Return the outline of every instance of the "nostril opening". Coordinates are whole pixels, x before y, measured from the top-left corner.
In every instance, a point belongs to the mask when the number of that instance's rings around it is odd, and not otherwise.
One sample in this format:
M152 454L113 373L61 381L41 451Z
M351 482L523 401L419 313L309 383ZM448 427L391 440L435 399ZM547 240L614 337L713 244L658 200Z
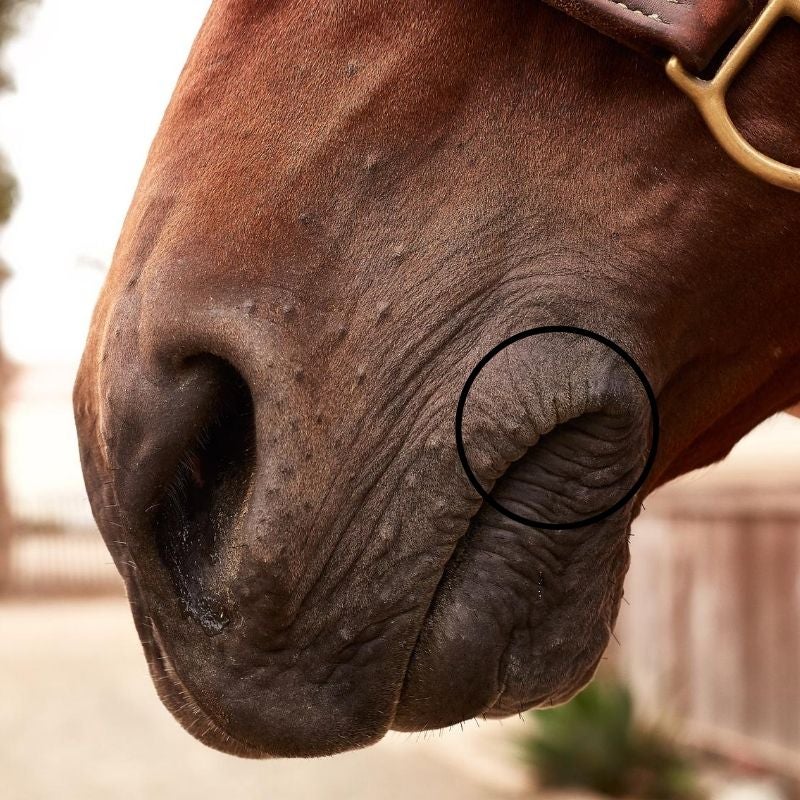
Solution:
M158 553L188 614L199 623L208 634L217 634L229 623L224 601L225 562L231 556L232 536L243 511L255 465L255 425L252 395L243 377L228 363L213 356L196 356L186 363L187 367L208 375L210 400L191 440L179 460L174 476L156 506L154 530Z

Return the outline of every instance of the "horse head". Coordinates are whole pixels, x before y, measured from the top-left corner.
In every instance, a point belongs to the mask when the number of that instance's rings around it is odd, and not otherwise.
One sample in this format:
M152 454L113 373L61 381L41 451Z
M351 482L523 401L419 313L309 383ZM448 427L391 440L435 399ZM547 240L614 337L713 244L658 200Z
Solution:
M74 396L86 483L100 529L125 580L138 629L159 694L181 723L204 742L239 755L320 755L368 745L391 729L421 730L563 701L587 683L603 653L621 601L631 522L647 493L680 474L719 459L758 421L800 399L800 342L795 303L799 291L800 197L749 175L725 155L659 65L534 0L425 0L334 2L216 0L198 37L151 150L95 313ZM730 104L747 136L791 163L800 163L800 141L780 112L799 98L794 82L798 43L781 29L732 91ZM545 326L563 330L515 339L477 372L464 405L460 434L471 471L494 504L478 493L459 458L454 419L466 381L486 354L520 332ZM619 352L628 354L652 388L661 424L659 447L645 484L626 500L653 446L653 410L643 384Z

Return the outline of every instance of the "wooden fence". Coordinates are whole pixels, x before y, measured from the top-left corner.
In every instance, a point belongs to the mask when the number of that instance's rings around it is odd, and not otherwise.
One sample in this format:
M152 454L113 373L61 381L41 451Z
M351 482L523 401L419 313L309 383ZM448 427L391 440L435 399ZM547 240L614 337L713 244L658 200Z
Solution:
M122 591L121 580L92 518L87 498L83 493L35 497L11 497L9 534L0 584L0 594L21 595L32 597L63 594L102 594Z
M7 594L37 597L57 595L90 595L122 592L122 582L97 529L57 532L24 532L14 537L12 543Z
M652 716L678 721L697 743L766 761L800 778L800 486L769 490L746 487L693 488L691 484L667 488L646 502L647 509L634 526L631 569L626 584L626 597L616 631L621 646L612 646L612 657L631 682L640 705Z

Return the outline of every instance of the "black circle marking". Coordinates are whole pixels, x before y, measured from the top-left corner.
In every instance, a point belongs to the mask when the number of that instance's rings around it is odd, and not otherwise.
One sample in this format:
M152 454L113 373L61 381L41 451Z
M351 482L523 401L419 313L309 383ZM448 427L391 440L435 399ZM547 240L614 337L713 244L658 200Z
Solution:
M573 326L544 326L524 330L502 341L488 352L471 371L460 394L455 417L455 429L457 452L467 478L483 499L496 510L512 520L533 528L549 530L575 529L597 523L619 510L632 498L645 482L653 466L657 452L660 430L658 406L653 389L644 372L631 355L615 342L593 331ZM605 345L622 358L638 378L644 389L649 403L651 415L651 440L649 452L641 473L631 488L608 509L581 520L563 523L556 523L534 520L515 513L498 502L484 489L473 472L466 455L462 430L465 403L471 387L481 371L493 357L509 346L525 338L550 333L565 333L583 336Z

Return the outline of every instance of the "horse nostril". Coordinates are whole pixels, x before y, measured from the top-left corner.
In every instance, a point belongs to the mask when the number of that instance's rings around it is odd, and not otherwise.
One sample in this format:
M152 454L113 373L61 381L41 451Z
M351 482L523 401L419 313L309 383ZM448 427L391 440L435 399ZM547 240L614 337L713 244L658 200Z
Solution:
M186 611L209 634L219 633L229 622L219 579L232 545L232 536L248 493L255 461L255 428L252 395L242 376L228 363L211 356L194 357L187 366L202 368L212 382L210 402L172 477L154 507L153 527L158 554L171 577L176 591Z

